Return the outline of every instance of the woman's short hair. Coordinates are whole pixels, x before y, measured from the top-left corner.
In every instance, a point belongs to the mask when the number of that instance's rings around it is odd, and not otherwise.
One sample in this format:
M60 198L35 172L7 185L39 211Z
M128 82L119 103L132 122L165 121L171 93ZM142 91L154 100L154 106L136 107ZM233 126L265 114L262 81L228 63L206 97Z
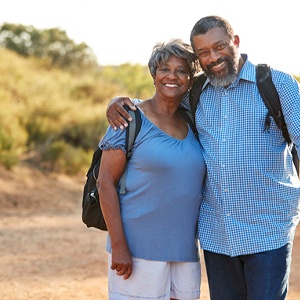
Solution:
M172 56L186 60L188 66L189 66L191 78L192 77L201 70L196 56L193 51L192 47L189 44L185 43L180 39L173 39L168 42L161 43L157 43L154 47L150 58L148 64L149 69L152 77L154 78L156 74L157 69L161 63L164 63Z

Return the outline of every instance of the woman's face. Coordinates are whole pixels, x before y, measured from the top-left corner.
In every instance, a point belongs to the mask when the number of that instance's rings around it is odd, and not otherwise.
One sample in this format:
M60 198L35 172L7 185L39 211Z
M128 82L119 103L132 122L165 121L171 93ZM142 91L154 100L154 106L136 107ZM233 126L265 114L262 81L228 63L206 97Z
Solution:
M161 62L156 71L156 75L154 79L156 90L165 97L172 98L177 98L181 99L191 86L192 82L190 69L185 59L176 57L177 56L172 55L165 63Z

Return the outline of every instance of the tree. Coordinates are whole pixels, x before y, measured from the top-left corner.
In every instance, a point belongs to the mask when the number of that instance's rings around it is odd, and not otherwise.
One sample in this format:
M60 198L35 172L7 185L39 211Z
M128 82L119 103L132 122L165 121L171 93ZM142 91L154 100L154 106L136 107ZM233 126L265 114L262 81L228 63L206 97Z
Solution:
M84 43L77 44L67 36L66 32L58 28L54 28L42 30L38 30L32 26L26 26L18 24L14 24L4 23L0 28L0 46L7 48L16 52L23 56L35 56L47 60L50 66L58 66L62 68L75 69L97 65L96 58L91 48L90 48Z

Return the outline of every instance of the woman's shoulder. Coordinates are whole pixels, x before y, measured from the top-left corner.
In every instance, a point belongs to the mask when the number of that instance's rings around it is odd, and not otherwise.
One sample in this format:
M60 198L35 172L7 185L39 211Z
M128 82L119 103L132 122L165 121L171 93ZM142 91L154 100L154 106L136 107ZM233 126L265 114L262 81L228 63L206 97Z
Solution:
M115 149L122 148L125 152L126 129L125 131L123 128L123 130L119 128L115 130L110 126L109 126L106 131L106 132L100 141L98 146L103 150Z

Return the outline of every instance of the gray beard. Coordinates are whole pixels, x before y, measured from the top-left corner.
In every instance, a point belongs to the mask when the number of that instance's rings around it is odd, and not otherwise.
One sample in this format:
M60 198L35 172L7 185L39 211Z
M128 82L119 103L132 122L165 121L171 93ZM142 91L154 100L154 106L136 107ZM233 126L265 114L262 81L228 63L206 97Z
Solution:
M211 75L207 77L211 80L210 81L211 85L217 87L226 87L230 85L232 83L237 79L237 74L233 74L235 73L231 74L227 74L226 76L220 78L220 77L211 76Z

